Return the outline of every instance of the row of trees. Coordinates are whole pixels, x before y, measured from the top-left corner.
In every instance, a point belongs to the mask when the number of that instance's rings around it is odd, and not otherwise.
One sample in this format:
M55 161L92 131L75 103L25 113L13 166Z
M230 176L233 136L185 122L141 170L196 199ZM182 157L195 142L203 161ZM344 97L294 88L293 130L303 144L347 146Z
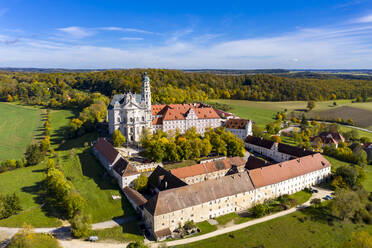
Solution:
M209 73L186 73L178 70L146 69L152 81L153 101L159 103L176 103L202 101L209 99L238 99L268 101L352 99L362 96L367 97L372 96L372 82L368 80L340 79L336 78L296 78L275 76L266 74L248 75L220 75ZM6 101L20 100L32 104L37 104L54 108L61 107L83 108L91 105L89 92L99 92L109 97L117 93L121 93L126 91L141 92L141 77L145 69L130 69L128 70L117 70L94 72L44 73L6 72L0 72L0 98Z
M145 155L153 161L178 161L199 158L204 156L208 156L211 152L217 155L232 156L244 156L244 142L229 132L226 132L224 128L220 127L214 130L211 128L206 132L205 132L203 137L197 132L195 127L192 128L188 129L185 134L180 134L178 130L174 134L165 132L158 130L153 136L149 131L145 129L142 134L141 143L142 147L146 150Z
M72 232L75 237L80 237L87 236L91 228L91 221L90 217L84 212L85 206L85 200L80 194L73 186L71 182L66 179L63 173L55 164L54 159L49 159L47 166L47 170L46 177L44 181L44 187L47 196L46 201L49 207L56 209L62 214L64 218L70 219L71 229Z

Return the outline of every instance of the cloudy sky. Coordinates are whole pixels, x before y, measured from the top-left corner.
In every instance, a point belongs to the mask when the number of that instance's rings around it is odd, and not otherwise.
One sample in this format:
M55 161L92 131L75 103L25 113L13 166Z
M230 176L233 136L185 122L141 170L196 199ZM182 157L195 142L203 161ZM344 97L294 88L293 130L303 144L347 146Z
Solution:
M340 69L372 69L372 0L342 0L240 1L236 0L228 1L181 1L67 0L60 1L48 0L0 0L0 67L84 68L122 68L145 67L186 69L201 68L255 69L259 68L320 69Z

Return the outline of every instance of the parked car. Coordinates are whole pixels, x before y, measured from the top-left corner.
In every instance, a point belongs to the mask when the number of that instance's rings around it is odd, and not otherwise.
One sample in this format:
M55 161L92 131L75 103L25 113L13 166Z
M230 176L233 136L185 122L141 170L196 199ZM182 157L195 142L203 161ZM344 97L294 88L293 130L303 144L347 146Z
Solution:
M311 188L311 192L314 193L318 193L319 191L317 189Z
M329 195L326 195L326 199L327 197L329 201L330 200L333 198Z
M99 240L97 236L91 236L87 239L91 242L95 242Z

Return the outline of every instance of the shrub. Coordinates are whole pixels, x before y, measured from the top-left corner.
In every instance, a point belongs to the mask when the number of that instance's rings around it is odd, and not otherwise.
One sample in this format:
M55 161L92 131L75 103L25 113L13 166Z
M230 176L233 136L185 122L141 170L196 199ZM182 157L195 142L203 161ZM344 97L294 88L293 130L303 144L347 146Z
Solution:
M264 204L258 204L254 206L251 210L254 216L257 217L261 217L269 213L269 207Z
M9 195L1 196L0 194L0 219L8 218L9 217L21 211L22 209L20 205L20 201L16 194L12 194L14 195Z
M82 213L77 213L70 221L71 227L71 231L74 237L79 238L88 236L92 228L91 225L91 218L89 215Z
M61 247L58 242L51 234L47 234L35 233L34 232L31 226L25 225L24 225L23 229L18 232L11 240L8 246L6 247L11 248L36 248L34 247L41 248L59 248Z

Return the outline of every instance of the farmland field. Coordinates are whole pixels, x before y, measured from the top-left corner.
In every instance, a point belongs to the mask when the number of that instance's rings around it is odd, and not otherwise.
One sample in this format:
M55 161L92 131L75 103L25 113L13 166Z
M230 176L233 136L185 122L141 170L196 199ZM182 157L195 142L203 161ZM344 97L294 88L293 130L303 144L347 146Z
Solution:
M347 112L347 114L353 114L349 118L346 114L343 119L347 119L352 118L357 124L361 123L362 127L371 128L372 131L372 102L360 103L354 103L350 100L323 101L314 103L317 105L311 112L305 112L307 104L307 101L268 102L263 102L240 100L220 100L211 100L208 102L216 102L229 105L232 109L228 111L233 113L243 118L253 119L259 126L263 127L268 123L272 122L275 112L287 110L287 115L293 112L300 116L303 112L307 115L314 116L322 114L324 116L328 117L328 113L343 114L345 108L355 110L355 113ZM335 107L332 102L337 102ZM338 118L343 116L337 116Z
M21 158L25 151L27 146L30 144L35 136L41 133L41 116L42 110L38 108L29 107L15 104L0 102L0 161L11 159L17 159Z

